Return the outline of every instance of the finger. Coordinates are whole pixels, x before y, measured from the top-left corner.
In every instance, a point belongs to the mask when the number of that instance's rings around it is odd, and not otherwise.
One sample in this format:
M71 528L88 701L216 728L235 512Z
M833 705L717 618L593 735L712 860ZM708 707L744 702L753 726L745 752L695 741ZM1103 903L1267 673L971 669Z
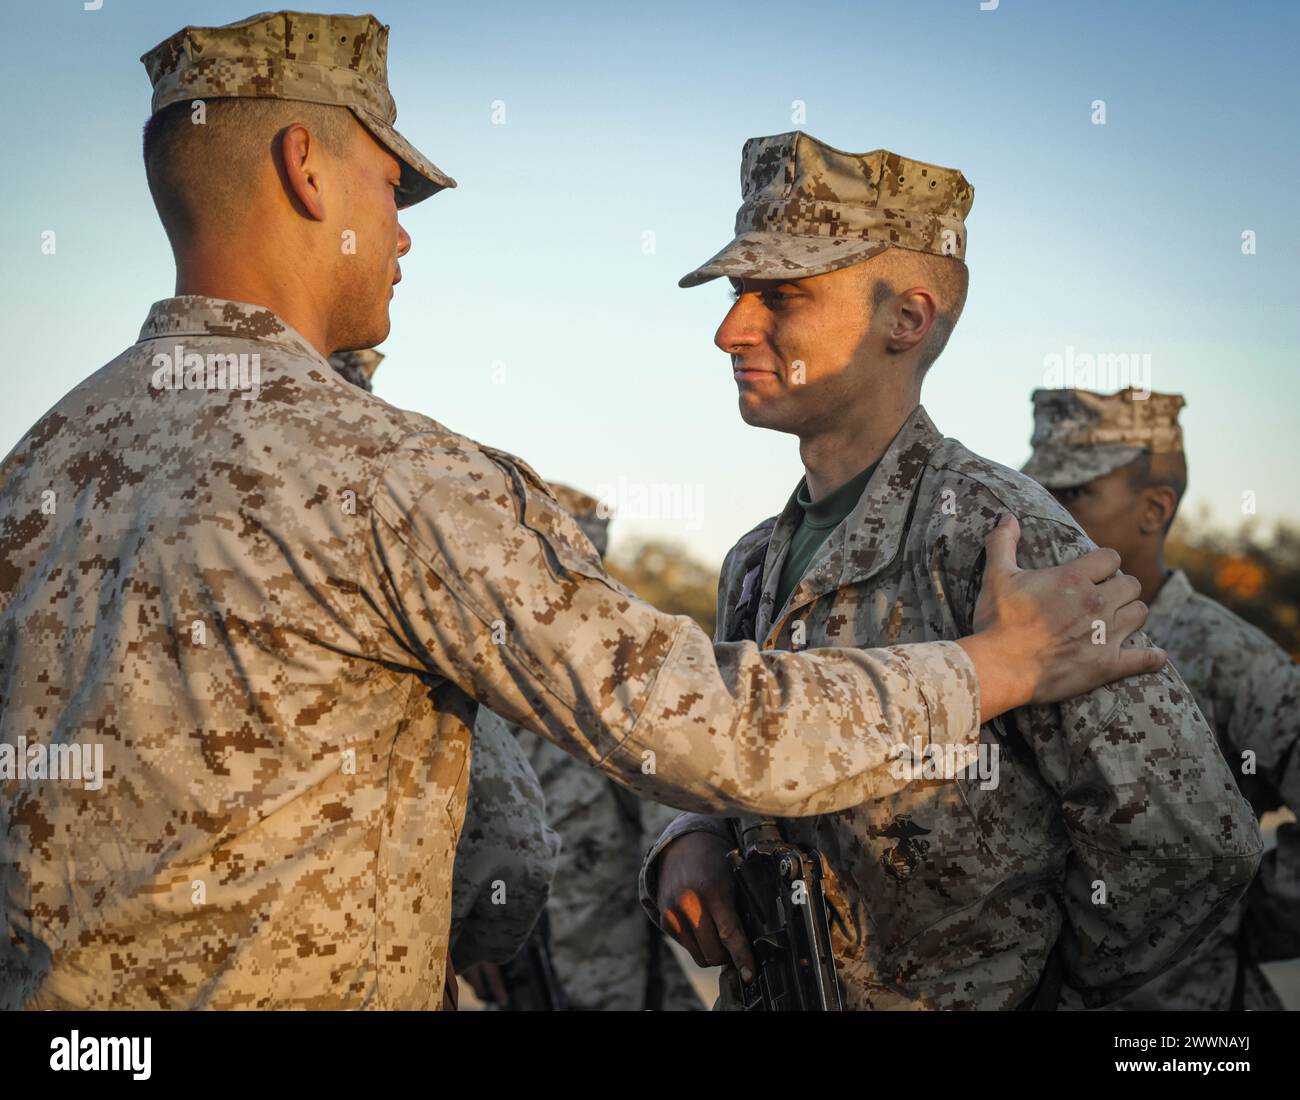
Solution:
M1000 518L997 525L985 538L985 551L986 555L985 578L996 572L1014 574L1020 570L1016 562L1016 550L1020 536L1020 527L1015 516L1005 512Z
M1101 583L1114 575L1120 568L1121 561L1120 556L1117 552L1109 548L1099 548L1091 551L1077 560L1076 564L1087 578L1095 583Z
M664 928L691 956L696 965L702 967L708 966L690 924L683 915L671 908L660 908Z
M1132 647L1119 650L1114 663L1116 679L1131 676L1157 672L1163 667L1167 659L1167 654L1164 650L1154 647Z
M1141 583L1131 575L1120 573L1098 584L1095 592L1102 597L1104 609L1112 613L1137 600L1141 594Z
M682 891L674 908L685 918L684 922L693 933L705 966L722 966L727 959L727 951L719 937L710 908L698 892L688 888Z
M690 933L683 919L670 904L660 901L660 911L661 925L667 933L684 947L688 946L688 940L693 942L694 938Z
M695 924L694 931L705 966L721 966L729 960L730 956L720 936L711 912L706 909L700 913L698 920Z
M747 983L751 982L757 969L750 942L744 932L736 909L729 898L718 897L712 900L711 910L716 932L732 963L740 973L743 980Z
M485 964L484 969L488 987L494 999L500 1006L505 1007L509 1005L509 995L502 971L496 964Z
M1111 640L1117 644L1121 644L1134 633L1141 629L1147 619L1149 608L1139 599L1126 604L1117 611L1113 618L1112 635Z
M461 975L467 982L477 998L481 1001L487 1002L489 998L487 986L480 972L479 967L475 966L464 971Z

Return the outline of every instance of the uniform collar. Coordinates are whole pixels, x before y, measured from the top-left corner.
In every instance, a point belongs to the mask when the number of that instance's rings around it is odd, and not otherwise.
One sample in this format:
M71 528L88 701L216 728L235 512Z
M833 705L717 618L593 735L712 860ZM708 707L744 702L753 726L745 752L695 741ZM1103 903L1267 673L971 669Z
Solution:
M190 335L227 337L277 344L318 359L322 358L306 339L273 312L265 307L210 297L190 295L161 300L152 305L140 333L139 342L161 338Z
M1175 569L1168 575L1150 606L1145 631L1160 645L1159 639L1169 637L1172 632L1171 627L1181 608L1194 593L1193 589L1185 573L1179 569Z
M767 640L773 626L779 627L790 614L828 592L864 581L891 562L899 549L910 503L929 455L943 438L920 404L905 421L877 465L856 506L822 543L777 621L775 597L785 554L803 513L793 495L776 521L766 554L757 621L757 637Z

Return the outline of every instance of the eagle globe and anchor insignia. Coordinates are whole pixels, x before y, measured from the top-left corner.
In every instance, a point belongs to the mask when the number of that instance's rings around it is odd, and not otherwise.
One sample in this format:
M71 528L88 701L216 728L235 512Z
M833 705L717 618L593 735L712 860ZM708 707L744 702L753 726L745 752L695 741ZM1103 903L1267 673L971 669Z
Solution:
M881 854L881 863L885 871L900 882L907 880L916 870L931 844L922 838L933 831L922 827L912 821L909 815L901 814L896 816L887 828L877 831L877 836L893 839L895 843Z

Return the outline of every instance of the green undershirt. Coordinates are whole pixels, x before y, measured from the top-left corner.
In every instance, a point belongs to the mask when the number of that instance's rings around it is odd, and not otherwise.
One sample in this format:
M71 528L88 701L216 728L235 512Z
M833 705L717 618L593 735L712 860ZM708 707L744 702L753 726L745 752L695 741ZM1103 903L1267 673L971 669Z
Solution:
M806 479L802 479L795 493L795 501L802 510L802 518L793 536L781 570L776 596L776 610L778 614L802 578L817 551L828 536L854 509L878 463L873 463L843 485L815 502L810 500Z

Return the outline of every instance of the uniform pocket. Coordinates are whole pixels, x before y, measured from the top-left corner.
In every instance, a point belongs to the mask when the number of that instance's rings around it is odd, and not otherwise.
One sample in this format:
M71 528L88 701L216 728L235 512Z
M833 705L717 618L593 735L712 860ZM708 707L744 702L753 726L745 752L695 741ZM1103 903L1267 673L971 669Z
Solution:
M599 554L573 518L556 499L546 482L524 461L505 452L483 446L482 451L507 474L514 487L520 522L539 537L548 550L547 560L556 576L561 578L568 572L613 585L602 565Z

